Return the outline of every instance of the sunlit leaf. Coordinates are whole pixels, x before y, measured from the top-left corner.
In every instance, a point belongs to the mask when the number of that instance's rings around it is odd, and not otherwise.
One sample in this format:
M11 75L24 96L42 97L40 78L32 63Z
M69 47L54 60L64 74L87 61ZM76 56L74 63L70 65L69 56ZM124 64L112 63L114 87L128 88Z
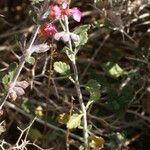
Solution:
M38 106L34 109L36 110L34 111L36 116L41 117L45 114L43 114L43 110L42 106Z
M123 75L127 74L118 64L111 62L107 62L107 63L103 65L103 68L106 73L111 76L115 78L117 78Z
M2 79L2 83L5 85L7 85L9 81L10 77L9 79L9 75L6 74Z
M28 63L33 65L35 62L35 58L31 56L29 56L25 58L25 61L28 62Z
M80 114L73 114L70 118L67 124L67 128L71 129L76 128L80 126L81 122L82 115Z
M83 145L80 145L79 148L79 150L85 150Z
M82 45L86 44L88 40L88 36L87 32L90 28L90 25L84 25L77 27L74 31L75 34L80 36L79 37L80 40L76 42L75 43L74 41L75 45L77 51Z
M56 72L61 74L62 75L69 75L70 73L70 66L67 64L63 62L59 61L60 62L55 62L54 65L54 69Z

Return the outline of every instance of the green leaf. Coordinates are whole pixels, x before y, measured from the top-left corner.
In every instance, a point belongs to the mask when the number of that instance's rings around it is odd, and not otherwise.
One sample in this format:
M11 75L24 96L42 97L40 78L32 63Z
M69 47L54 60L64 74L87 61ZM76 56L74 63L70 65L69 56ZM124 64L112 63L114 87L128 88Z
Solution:
M25 58L25 61L28 62L28 63L33 65L35 62L35 58L31 56L29 56Z
M125 86L118 94L118 91L114 89L113 88L108 90L108 97L107 104L112 111L119 117L123 117L123 115L124 115L126 111L125 112L126 106L127 108L129 103L130 103L134 96L134 91L132 87L130 86L132 85L127 85L129 86Z
M22 105L21 103L21 108L27 113L31 113L32 109L30 101L26 98L24 98L23 101Z
M9 76L9 80L12 80L14 76L16 69L18 65L17 63L11 63L9 66L8 74Z
M70 118L67 124L67 128L71 129L76 128L80 126L81 122L82 115L80 114L73 114Z
M30 128L29 133L29 135L28 135L31 140L42 139L42 137L43 137L41 132L35 128Z
M95 80L92 79L88 81L86 85L86 89L90 94L90 101L94 101L99 99L100 97L100 87L101 87L99 83Z
M70 66L67 64L63 62L59 61L60 62L55 62L54 65L54 69L56 72L61 74L62 75L69 75L70 73Z
M13 64L12 62L9 66L9 71L14 71L17 67L18 65L15 61Z
M2 82L3 77L4 79L5 74L1 72L0 73L0 82Z
M79 148L79 150L85 150L83 145L80 145Z
M58 133L54 131L49 134L47 134L45 138L47 142L48 143L52 142L58 138Z
M111 76L115 78L117 78L123 75L127 74L118 64L111 62L107 62L107 63L103 65L103 68L106 73Z
M87 32L90 28L91 26L88 24L84 24L86 25L82 25L76 28L75 27L74 33L76 34L80 34L82 32Z
M71 50L66 46L65 46L62 51L63 52L66 54L71 61L75 59L74 52Z
M30 10L29 12L29 16L30 16L33 22L36 22L37 18L37 15L34 11ZM35 5L35 4L34 3L34 5Z
M81 25L83 26L79 26L79 27L75 29L74 33L78 35L79 35L80 39L78 42L73 42L75 43L76 51L78 51L82 45L86 44L88 40L88 36L87 32L90 28L90 25Z
M9 81L9 79L10 79L8 74L6 74L2 79L2 83L5 85L7 85Z
M66 53L70 52L71 53L73 52L68 48L70 47L65 46L62 50L62 52Z

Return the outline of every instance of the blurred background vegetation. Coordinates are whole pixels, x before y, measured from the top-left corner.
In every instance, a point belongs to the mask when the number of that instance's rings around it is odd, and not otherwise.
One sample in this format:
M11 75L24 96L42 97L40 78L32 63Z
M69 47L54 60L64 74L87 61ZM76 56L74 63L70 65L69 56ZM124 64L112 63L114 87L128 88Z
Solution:
M82 86L90 79L95 79L101 84L101 97L92 106L88 112L88 122L91 132L96 135L101 136L105 139L104 150L150 150L150 96L150 32L150 4L148 0L100 0L95 3L91 0L84 0L78 1L73 0L71 5L79 7L82 12L82 20L79 24L90 24L89 37L88 43L82 47L78 55L77 62L79 73L80 82ZM1 121L5 120L6 131L0 135L0 139L5 141L11 145L15 144L19 137L20 133L17 127L23 128L27 126L34 115L39 116L39 121L34 122L28 137L33 143L36 139L36 144L43 148L47 148L51 147L55 150L65 150L66 136L63 132L67 130L65 125L61 125L58 119L58 115L64 112L69 112L72 106L79 107L78 101L75 99L72 105L71 97L76 98L76 92L72 84L65 79L60 77L50 69L50 62L60 61L70 62L67 58L61 51L64 45L62 42L53 42L49 39L49 44L55 47L53 55L49 53L37 55L35 54L36 61L34 65L26 64L19 78L20 80L25 79L30 83L30 87L26 90L26 94L22 97L18 98L15 102L8 101L5 106L3 116L1 116ZM21 52L18 44L18 40L22 35L26 35L28 40L29 39L35 25L34 20L35 15L31 1L25 0L0 0L0 74L7 74L9 66L12 62L19 62ZM70 150L78 149L81 144L79 140L71 135L69 139ZM70 26L72 31L78 24L70 19ZM82 136L80 128L72 131L74 135ZM89 95L83 88L82 90L85 103ZM2 96L4 91L4 86L1 80L0 87L0 96ZM48 86L49 72L52 72L51 87ZM31 145L27 149L38 149ZM47 97L48 92L48 101L46 101Z

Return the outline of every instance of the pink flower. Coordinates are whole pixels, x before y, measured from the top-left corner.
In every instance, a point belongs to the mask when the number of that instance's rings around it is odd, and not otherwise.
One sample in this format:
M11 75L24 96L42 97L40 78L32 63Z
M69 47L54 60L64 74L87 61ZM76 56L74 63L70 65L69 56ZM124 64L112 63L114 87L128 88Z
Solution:
M54 4L50 5L50 10L49 17L52 19L58 19L63 16L66 15L71 15L75 21L80 22L81 18L81 13L79 9L75 7L71 9L69 9L69 7L67 3L63 3L61 7L57 5L52 5Z
M61 10L59 6L57 5L50 5L50 13L49 14L50 18L55 19L59 19L61 16Z
M80 22L81 18L81 13L79 9L75 7L75 8L70 9L70 13L75 21Z
M57 32L57 29L50 23L46 23L42 25L41 24L39 35L42 37L47 37Z

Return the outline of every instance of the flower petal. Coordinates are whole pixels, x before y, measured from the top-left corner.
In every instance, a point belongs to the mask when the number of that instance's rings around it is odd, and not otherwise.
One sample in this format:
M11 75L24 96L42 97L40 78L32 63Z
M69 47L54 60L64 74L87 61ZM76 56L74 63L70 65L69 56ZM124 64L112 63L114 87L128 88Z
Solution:
M65 43L69 41L70 35L67 33L65 33L61 38L64 43L65 41Z
M70 33L71 39L75 42L79 42L80 40L80 36L76 34L72 33Z
M17 96L21 96L25 94L25 92L23 88L19 87L15 87L12 89L16 92Z
M46 23L42 25L41 24L39 35L42 37L47 37L57 32L57 29L50 23Z
M52 5L54 4L50 5L50 11L49 15L50 19L59 19L61 16L61 10L59 6L57 5Z
M56 40L60 40L60 39L64 34L66 32L62 31L64 32L59 32L55 33L54 38Z
M18 82L17 82L15 86L20 87L24 89L28 87L29 85L30 84L26 81L20 81Z
M75 7L75 8L70 9L70 13L73 17L74 20L78 22L80 22L81 18L81 13L79 9Z

